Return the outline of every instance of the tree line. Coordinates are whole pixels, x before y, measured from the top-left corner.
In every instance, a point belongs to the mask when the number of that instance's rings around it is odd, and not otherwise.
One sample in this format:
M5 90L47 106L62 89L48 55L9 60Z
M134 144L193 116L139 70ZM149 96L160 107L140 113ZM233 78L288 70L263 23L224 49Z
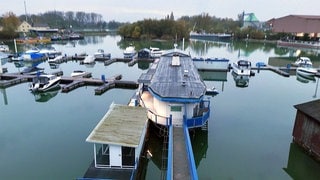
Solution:
M280 39L271 33L264 30L261 30L250 27L246 28L241 28L243 19L242 14L238 14L238 19L234 20L229 18L220 18L213 16L211 16L207 13L203 13L199 15L191 16L183 16L175 21L173 13L170 14L159 20L155 19L146 19L132 23L122 23L114 21L107 22L103 20L102 15L95 13L75 12L69 11L65 12L59 11L50 11L34 15L22 15L18 17L13 13L9 12L0 17L0 25L4 28L0 33L0 39L10 39L18 36L15 30L22 21L27 20L29 24L33 25L46 24L51 28L66 29L83 29L87 28L92 29L113 29L118 31L118 34L124 38L139 39L180 39L184 38L188 39L190 31L213 33L231 33L235 39L246 39L249 34L251 39L263 39L267 37L269 39Z
M203 13L199 15L191 16L183 16L175 21L172 12L171 14L160 20L151 19L147 19L133 23L124 25L119 28L118 32L121 36L125 38L140 39L176 39L189 38L189 32L193 31L197 32L216 33L227 33L232 34L234 39L245 39L249 37L252 39L266 39L266 38L270 40L279 39L279 34L273 34L272 32L265 29L258 29L253 27L249 27L243 28L243 13L238 14L238 19L234 20L230 18L220 18L213 16L211 16L207 13Z
M67 11L69 12L55 11L49 11L44 13L27 15L16 16L13 12L8 12L0 17L0 26L2 27L2 31L0 31L0 39L7 39L14 38L19 36L19 34L15 32L17 28L23 21L27 21L31 26L45 25L51 28L66 29L83 29L87 28L92 29L116 29L120 26L124 24L124 23L117 22L113 20L109 22L104 21L102 15L95 13L86 13L81 11L77 12Z

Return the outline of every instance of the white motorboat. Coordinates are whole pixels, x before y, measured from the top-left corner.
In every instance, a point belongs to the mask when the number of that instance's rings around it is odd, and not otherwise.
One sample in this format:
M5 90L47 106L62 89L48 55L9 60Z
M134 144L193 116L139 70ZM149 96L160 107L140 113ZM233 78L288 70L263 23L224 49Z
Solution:
M312 66L312 62L311 62L310 58L306 57L298 57L294 64L297 66L301 66L302 65L307 64Z
M127 46L123 53L124 54L124 58L131 58L136 55L136 51L134 46L133 45L129 45L128 48Z
M92 64L96 61L94 61L95 59L93 55L88 55L88 57L87 55L83 61L84 64Z
M71 73L71 77L81 77L86 74L86 72L82 70L75 70Z
M45 54L41 53L40 54L40 50L38 48L34 47L30 49L21 54L21 56L19 56L23 59L21 60L28 61L34 61L39 60L45 57Z
M9 52L9 46L7 45L2 42L0 44L0 52Z
M33 78L33 81L30 86L30 91L35 92L44 92L54 88L58 86L60 82L61 78L62 77L50 74L40 74L42 75L37 75L37 76Z
M105 59L110 59L111 58L111 54L109 53L105 53L103 49L98 49L97 52L94 53L94 58L97 59L101 58L102 60L102 58Z
M55 57L56 58L50 59L47 61L50 63L58 63L62 61L64 57L63 55L59 55Z
M240 60L236 61L238 62L233 63L232 69L235 74L240 75L246 75L250 76L251 74L251 62L247 60L242 59Z
M154 47L150 47L150 55L152 58L156 58L161 56L162 55L164 51L159 49L160 48Z
M301 64L298 68L297 66L296 73L299 74L301 76L306 77L310 77L310 78L314 77L317 72L318 72L316 68L313 68L312 65L308 64Z
M54 47L50 46L46 47L44 47L40 49L39 48L39 53L46 55L48 58L52 59L60 55L62 55L62 54L61 52L56 50Z
M219 92L215 87L211 87L213 88L208 88L206 89L206 93L204 94L214 96L220 93Z

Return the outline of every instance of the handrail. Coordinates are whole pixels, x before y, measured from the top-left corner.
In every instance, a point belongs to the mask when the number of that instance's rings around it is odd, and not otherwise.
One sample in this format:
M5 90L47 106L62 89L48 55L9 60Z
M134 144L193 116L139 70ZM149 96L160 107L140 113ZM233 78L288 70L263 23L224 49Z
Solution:
M169 135L168 152L167 169L167 175L166 179L168 180L172 180L173 178L173 129L172 122L169 127Z
M185 122L183 126L185 140L187 155L189 163L189 167L191 179L194 180L198 180L198 175L196 170L196 166L195 162L194 157L192 146L190 139L190 137L187 124ZM184 121L186 121L186 118L184 116Z

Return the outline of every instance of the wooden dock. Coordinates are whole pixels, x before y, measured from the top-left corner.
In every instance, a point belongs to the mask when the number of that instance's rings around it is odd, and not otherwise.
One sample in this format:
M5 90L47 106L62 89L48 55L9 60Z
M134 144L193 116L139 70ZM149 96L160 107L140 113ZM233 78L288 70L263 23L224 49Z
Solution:
M274 72L280 75L285 77L289 77L290 75L290 71L295 71L296 69L296 67L292 67L288 68L284 67L276 67L268 65L266 66L258 67L254 67L250 68L253 70L257 70L259 72L261 70L269 70Z

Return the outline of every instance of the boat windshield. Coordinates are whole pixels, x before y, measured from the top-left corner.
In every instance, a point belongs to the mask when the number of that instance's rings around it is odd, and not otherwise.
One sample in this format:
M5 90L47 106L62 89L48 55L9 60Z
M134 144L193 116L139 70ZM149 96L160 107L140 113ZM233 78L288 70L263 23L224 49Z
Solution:
M238 65L241 66L247 66L247 67L251 66L251 63L249 61L241 60L239 62L238 60Z

